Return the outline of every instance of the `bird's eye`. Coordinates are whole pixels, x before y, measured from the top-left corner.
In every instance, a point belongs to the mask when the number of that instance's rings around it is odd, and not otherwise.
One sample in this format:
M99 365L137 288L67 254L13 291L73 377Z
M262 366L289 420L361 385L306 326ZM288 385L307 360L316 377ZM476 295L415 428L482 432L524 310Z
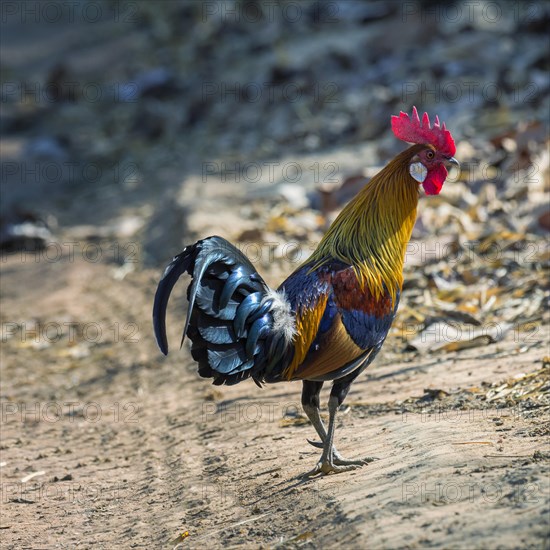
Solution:
M434 158L434 152L430 150L429 149L426 153L426 158L430 160Z

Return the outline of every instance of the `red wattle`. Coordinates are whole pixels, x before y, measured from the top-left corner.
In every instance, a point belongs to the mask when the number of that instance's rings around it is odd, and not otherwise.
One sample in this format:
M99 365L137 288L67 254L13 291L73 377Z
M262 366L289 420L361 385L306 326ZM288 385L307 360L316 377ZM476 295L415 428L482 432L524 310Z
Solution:
M429 170L427 174L426 178L422 184L427 195L435 195L439 194L441 190L446 178L448 174L447 170L443 164L439 164L434 168Z

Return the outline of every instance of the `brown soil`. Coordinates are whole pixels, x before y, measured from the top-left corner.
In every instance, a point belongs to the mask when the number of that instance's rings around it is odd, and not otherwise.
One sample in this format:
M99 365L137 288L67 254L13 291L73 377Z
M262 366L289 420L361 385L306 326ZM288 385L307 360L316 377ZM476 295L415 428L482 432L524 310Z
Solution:
M500 353L498 360L458 354L403 362L408 356L387 350L354 386L348 398L349 410L340 416L337 438L341 452L352 457L371 455L381 459L357 471L306 481L296 478L315 464L319 453L305 442L314 432L300 412L298 383L274 385L261 390L250 382L219 390L198 377L187 350L176 351L182 315L175 304L171 307L170 340L174 351L165 360L156 349L149 320L157 270L129 274L122 282L114 279L112 265L82 261L24 263L15 255L3 262L2 430L2 539L4 548L58 548L175 547L177 535L189 532L181 547L212 547L481 548L544 548L549 500L547 409L520 403L494 410L477 394L483 383L505 381L516 374L537 372L544 379L541 361L546 351L541 341L520 355L513 339L483 348L483 354ZM8 324L9 319L20 319L18 328ZM61 335L55 327L74 327Z
M399 548L492 549L549 549L550 483L548 423L548 312L544 313L548 217L547 79L546 3L513 3L497 25L476 13L474 20L436 21L429 3L322 2L341 11L316 14L319 2L299 2L312 12L292 25L280 18L250 24L206 16L199 2L62 1L64 20L54 21L55 2L4 2L1 37L2 115L0 238L13 219L43 218L52 234L43 253L17 252L0 256L1 296L0 540L2 548L267 548L388 549ZM178 286L169 308L170 355L164 359L154 343L151 321L153 295L165 261L195 239L217 233L235 242L258 244L276 258L257 258L258 269L270 284L278 284L296 265L284 255L289 241L311 251L336 210L353 194L349 189L389 161L405 145L390 136L389 116L414 105L443 117L456 136L464 172L437 197L423 197L414 237L432 251L467 241L502 245L503 257L493 262L479 254L450 264L445 256L411 258L401 310L420 327L415 337L435 319L488 325L510 319L515 324L503 340L471 349L411 351L395 329L376 361L353 386L338 421L336 440L341 453L351 457L374 456L380 459L354 472L304 481L298 477L316 464L320 451L306 443L315 433L301 412L298 382L258 388L250 381L226 389L199 378L186 346L178 352L185 305L183 283ZM205 94L203 86L246 85L274 82L274 101L266 91L257 102L234 94ZM434 99L430 90L476 77L476 93L457 102L443 94ZM255 162L264 168L260 181L235 169ZM301 91L297 102L280 95L284 84ZM99 22L82 21L96 4L104 10ZM298 163L303 168L298 182L283 170ZM499 102L481 93L501 86ZM426 4L428 12L409 17L406 12ZM28 3L30 15L9 14ZM35 4L51 8L34 15ZM59 168L58 178L43 170ZM75 18L66 10L76 4ZM102 98L89 98L99 88Z

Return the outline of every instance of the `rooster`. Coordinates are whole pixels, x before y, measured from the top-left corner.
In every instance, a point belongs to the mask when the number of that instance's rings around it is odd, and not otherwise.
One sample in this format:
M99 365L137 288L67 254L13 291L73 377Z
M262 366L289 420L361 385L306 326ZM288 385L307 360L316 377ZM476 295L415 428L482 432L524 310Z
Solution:
M367 464L372 458L349 460L340 455L333 444L337 411L344 401L351 384L374 359L382 347L396 313L402 289L405 252L415 223L420 184L428 195L439 194L447 176L446 163L459 164L454 157L456 149L451 134L437 118L432 126L426 112L421 121L414 107L411 116L403 112L391 119L392 131L398 139L414 144L398 155L365 185L362 190L341 212L323 237L314 253L275 290L267 285L251 263L237 248L221 237L211 236L186 247L167 267L157 289L153 309L154 330L160 350L167 355L166 310L170 294L179 277L186 272L193 278L186 292L189 303L182 339L190 337L192 358L198 363L199 376L212 378L215 385L233 385L250 377L258 384L302 380L302 407L321 440L309 442L323 450L319 462L306 476L343 472ZM333 382L328 403L328 429L320 418L319 397L323 383Z

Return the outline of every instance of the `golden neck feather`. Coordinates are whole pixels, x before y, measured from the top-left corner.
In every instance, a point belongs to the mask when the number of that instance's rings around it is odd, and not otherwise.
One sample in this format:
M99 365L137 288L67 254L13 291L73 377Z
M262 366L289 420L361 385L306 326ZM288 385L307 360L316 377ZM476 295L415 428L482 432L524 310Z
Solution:
M409 165L413 156L426 145L414 145L399 155L368 182L362 190L341 212L331 226L308 261L313 263L312 270L333 259L338 259L353 266L362 287L366 286L374 296L380 297L388 290L394 303L397 291L401 290L403 282L403 267L406 248L411 236L415 222L418 199L418 183L409 175Z

